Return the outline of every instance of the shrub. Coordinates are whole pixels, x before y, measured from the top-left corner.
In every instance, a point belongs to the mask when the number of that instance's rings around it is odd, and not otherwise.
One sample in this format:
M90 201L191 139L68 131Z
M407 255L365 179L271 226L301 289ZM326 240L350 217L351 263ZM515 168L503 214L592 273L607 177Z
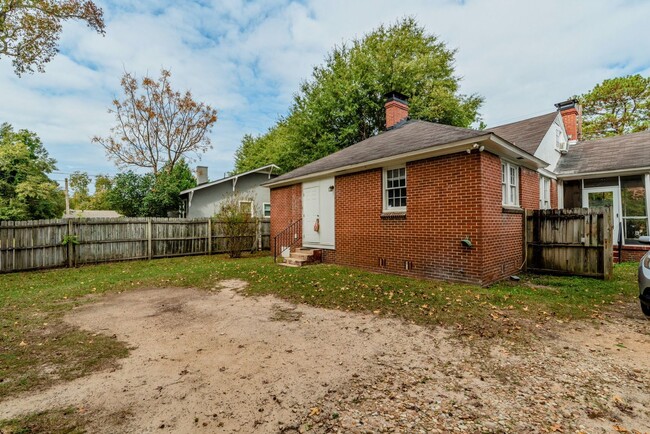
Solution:
M254 212L252 209L248 208L243 211L240 206L241 202L254 203L253 199L239 193L234 193L222 201L219 210L214 218L218 223L219 228L224 237L227 252L231 258L236 258L241 257L241 252L255 250L256 246L256 239L258 223L258 218L253 216Z

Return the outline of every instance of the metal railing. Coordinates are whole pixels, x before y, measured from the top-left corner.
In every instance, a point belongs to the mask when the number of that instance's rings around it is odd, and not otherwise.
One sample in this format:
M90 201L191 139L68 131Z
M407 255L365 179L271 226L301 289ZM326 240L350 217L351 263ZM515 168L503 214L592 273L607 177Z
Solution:
M277 257L282 255L286 251L297 245L302 243L302 219L298 219L290 224L290 225L278 234L274 236L273 242L274 262L277 262Z

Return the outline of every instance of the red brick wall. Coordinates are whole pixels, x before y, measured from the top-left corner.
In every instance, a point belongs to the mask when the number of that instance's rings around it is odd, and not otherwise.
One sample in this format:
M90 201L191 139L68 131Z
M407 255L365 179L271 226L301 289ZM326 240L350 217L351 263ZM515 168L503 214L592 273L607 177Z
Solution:
M521 167L520 168L520 204L521 208L530 209L539 209L540 192L539 187L540 177L538 173L534 171ZM499 175L501 170L499 166ZM499 178L499 184L501 179ZM498 159L495 155L494 157Z
M624 262L630 262L628 261L638 262L647 251L650 250L650 246L623 246L621 253L621 261ZM614 245L614 252L616 253L618 249L618 245Z
M399 219L382 217L382 169L375 169L336 177L335 241L337 250L323 250L323 261L404 275L488 284L517 272L523 260L523 212L513 213L503 209L501 194L501 159L487 152L467 154L463 153L407 163L407 213ZM272 213L271 233L276 234L301 215L301 189L299 185L271 191ZM522 207L537 208L539 203L539 178L536 172L520 168L520 201ZM470 249L462 246L461 239L469 238L474 246ZM412 270L405 270L404 261L412 262ZM385 266L380 266L380 258L387 260Z
M499 157L484 151L481 155L481 167L480 176L483 181L482 186L482 207L481 230L484 235L484 242L481 249L483 259L482 274L481 279L484 284L490 283L516 273L521 266L523 259L523 222L524 214L519 210L512 210L504 209L502 205L501 182L501 161ZM537 209L539 202L539 179L536 173L520 167L520 202L523 207L532 205Z
M270 230L271 236L271 251L273 252L275 248L273 244L273 237L284 230L292 223L300 219L302 215L302 188L301 184L297 184L289 186L271 189L271 226Z
M456 154L407 164L407 212L405 218L399 219L382 218L382 169L377 169L336 177L336 263L405 275L480 283L481 269L479 250L463 248L460 241L468 235L473 243L480 243L480 177L476 176L479 170L480 154ZM404 261L410 261L413 266L412 270L405 270ZM379 258L386 259L386 267L380 267Z

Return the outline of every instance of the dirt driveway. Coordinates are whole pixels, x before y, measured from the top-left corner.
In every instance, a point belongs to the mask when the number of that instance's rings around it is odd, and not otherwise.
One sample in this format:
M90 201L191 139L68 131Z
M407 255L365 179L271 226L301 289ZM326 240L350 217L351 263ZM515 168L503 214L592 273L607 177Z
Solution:
M594 323L556 324L531 349L523 350L504 343L490 346L460 343L442 329L433 330L374 316L291 305L271 297L253 298L237 294L244 282L226 281L212 292L184 289L148 289L112 295L71 312L65 320L96 333L114 334L134 349L114 372L101 372L53 388L0 403L0 419L52 408L74 406L89 417L88 432L207 432L275 433L320 432L650 432L650 325L633 306L621 306L609 319Z

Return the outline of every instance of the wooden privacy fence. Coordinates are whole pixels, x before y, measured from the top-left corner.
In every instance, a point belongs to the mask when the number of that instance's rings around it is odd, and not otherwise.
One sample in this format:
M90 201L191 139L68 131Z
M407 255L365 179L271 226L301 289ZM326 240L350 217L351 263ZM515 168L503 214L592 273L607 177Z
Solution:
M15 271L51 268L114 261L158 258L227 252L226 237L221 229L221 222L206 218L187 219L173 218L102 218L98 219L65 219L7 222L0 222L0 273ZM251 249L270 249L270 221L263 220L257 223L256 237L249 237Z
M603 278L607 280L611 279L613 266L613 248L612 244L613 232L611 208L589 209L584 208L552 210L527 210L525 224L526 269L532 272L566 274Z

